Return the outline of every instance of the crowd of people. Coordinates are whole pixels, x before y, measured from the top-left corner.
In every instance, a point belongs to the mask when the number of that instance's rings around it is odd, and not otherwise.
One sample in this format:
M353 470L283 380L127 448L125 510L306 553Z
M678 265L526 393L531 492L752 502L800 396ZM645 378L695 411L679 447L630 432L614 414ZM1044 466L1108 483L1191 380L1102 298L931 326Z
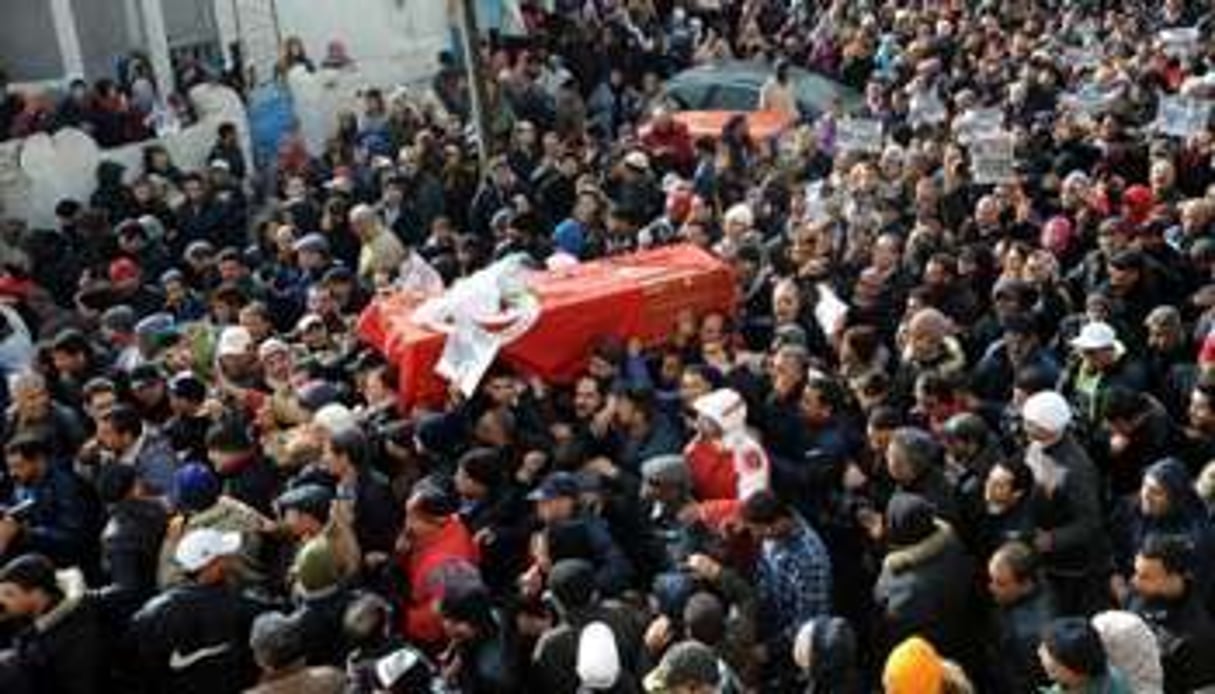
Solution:
M57 94L54 90L37 87L16 88L10 85L8 76L0 65L0 141L25 138L40 133L52 133L65 128L75 128L87 133L104 149L151 139L193 123L194 115L189 100L181 95L204 77L193 63L179 75L180 91L167 95L161 95L146 56L136 53L122 59L117 78L101 78L90 85L86 80L77 78L70 81L65 93Z
M758 0L559 0L548 10L521 2L527 37L478 42L489 73L485 170L468 135L471 97L459 55L443 54L430 94L368 88L320 153L289 136L279 152L267 205L253 205L236 128L225 124L203 170L182 172L163 149L150 148L137 178L103 163L91 198L58 203L58 229L32 229L0 250L0 369L5 374L0 540L0 692L130 692L580 692L916 694L985 692L1189 693L1215 689L1215 163L1209 119L1180 135L1156 118L1166 97L1202 104L1215 82L1209 5L1187 0L1152 3L867 3ZM469 397L454 387L443 406L402 407L398 366L359 341L357 316L385 291L439 292L499 259L522 256L537 269L677 243L697 244L732 267L740 301L731 312L677 315L661 345L603 334L574 383L551 383L495 362ZM776 142L756 142L738 117L716 137L694 140L668 109L663 80L684 67L730 57L779 64L762 97L800 119ZM862 92L863 104L806 114L785 89L786 66L814 69ZM967 120L982 109L1015 141L1013 170L982 183ZM860 152L837 138L847 117L881 122L882 147ZM301 41L288 41L279 70L312 69Z

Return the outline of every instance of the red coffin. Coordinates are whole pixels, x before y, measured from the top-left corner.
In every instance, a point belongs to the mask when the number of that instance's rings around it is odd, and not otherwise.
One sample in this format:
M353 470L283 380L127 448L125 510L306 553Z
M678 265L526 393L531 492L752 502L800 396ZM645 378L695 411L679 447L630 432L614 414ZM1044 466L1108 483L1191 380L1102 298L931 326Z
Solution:
M699 317L714 311L732 314L736 303L736 285L732 270L719 259L693 245L678 245L590 262L565 269L534 273L529 284L541 299L542 311L539 321L528 333L502 349L501 357L523 373L533 374L555 383L569 383L585 368L590 346L600 337L640 338L647 346L662 343L672 333L679 312L689 310ZM444 336L413 323L412 316L418 297L400 293L378 298L365 311L357 323L359 336L399 367L402 408L443 403L447 383L433 371L443 350Z

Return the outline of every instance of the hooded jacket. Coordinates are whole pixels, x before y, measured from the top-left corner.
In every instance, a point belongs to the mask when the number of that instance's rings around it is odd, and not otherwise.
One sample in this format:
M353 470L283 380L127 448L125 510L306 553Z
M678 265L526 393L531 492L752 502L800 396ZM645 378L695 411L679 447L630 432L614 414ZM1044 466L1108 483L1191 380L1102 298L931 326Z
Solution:
M744 498L752 492L768 488L770 484L770 461L764 449L749 433L746 427L747 405L739 394L729 389L721 389L701 397L693 404L697 414L713 422L721 431L721 439L715 440L698 436L687 446L684 452L692 478L693 489L697 500Z
M1198 496L1186 467L1178 458L1166 458L1150 466L1144 473L1144 480L1149 478L1165 489L1169 500L1167 512L1159 517L1148 516L1138 507L1137 498L1130 502L1134 507L1127 508L1121 522L1115 518L1114 535L1118 551L1116 555L1118 566L1123 575L1130 576L1136 551L1150 535L1170 535L1182 537L1190 545L1195 562L1194 571L1194 583L1200 594L1206 595L1210 590L1215 573L1215 533L1203 502Z
M887 644L896 644L913 635L920 635L937 645L942 655L969 665L975 660L970 658L977 646L974 642L972 587L974 565L952 528L934 517L931 505L918 496L896 493L888 506L888 541L892 548L885 558L874 589L875 601L880 611Z
M1192 692L1215 684L1215 628L1215 624L1191 585L1187 587L1185 595L1176 599L1144 599L1137 597L1131 601L1131 609L1145 620L1156 635L1164 672L1164 694L1179 694Z
M72 569L57 573L57 583L63 597L50 611L34 620L32 624L16 636L13 651L18 666L28 677L33 691L42 694L91 694L104 691L102 663L106 661L101 644L105 643L101 632L97 603L93 597L86 593L84 577L78 570Z
M1109 664L1123 673L1132 694L1158 694L1163 691L1164 677L1156 637L1143 619L1133 613L1121 611L1107 611L1094 616L1091 620L1101 639L1107 653Z

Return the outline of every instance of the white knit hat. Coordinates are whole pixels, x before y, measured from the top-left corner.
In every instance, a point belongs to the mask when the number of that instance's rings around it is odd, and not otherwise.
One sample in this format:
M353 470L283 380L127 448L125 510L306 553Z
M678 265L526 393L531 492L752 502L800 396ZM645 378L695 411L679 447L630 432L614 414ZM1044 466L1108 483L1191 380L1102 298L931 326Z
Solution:
M1070 405L1062 395L1054 391L1043 391L1033 395L1027 399L1022 408L1021 414L1026 423L1054 433L1062 433L1072 421L1073 415Z
M1093 627L1098 633L1106 651L1110 664L1121 672L1126 678L1133 694L1157 694L1163 691L1163 673L1157 641L1150 628L1142 618L1130 612L1110 610L1097 614L1091 620Z
M576 670L581 683L584 688L594 691L608 690L614 687L620 675L621 666L616 642L614 634L605 623L597 621L590 623L583 628L579 636Z

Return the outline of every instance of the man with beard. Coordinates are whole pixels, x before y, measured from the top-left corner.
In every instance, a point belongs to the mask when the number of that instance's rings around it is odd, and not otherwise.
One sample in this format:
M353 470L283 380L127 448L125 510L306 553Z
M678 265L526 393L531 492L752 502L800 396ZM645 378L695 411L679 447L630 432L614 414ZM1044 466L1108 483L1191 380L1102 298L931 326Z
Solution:
M1215 624L1203 606L1201 599L1193 585L1192 558L1185 541L1173 536L1158 535L1149 537L1138 551L1132 583L1135 594L1131 602L1131 609L1142 617L1155 632L1160 648L1165 677L1164 690L1166 694L1178 694L1195 691L1215 683L1215 662L1209 655L1215 652Z
M1011 396L1017 374L1030 367L1040 369L1050 382L1056 382L1060 373L1060 368L1056 360L1042 344L1038 325L1033 313L1013 313L1002 320L1003 337L990 345L977 364L971 380L973 392L985 400L995 403L1007 402Z
M1185 429L1182 444L1182 456L1191 474L1196 476L1208 462L1215 458L1215 382L1203 379L1190 390L1187 412L1188 425Z

